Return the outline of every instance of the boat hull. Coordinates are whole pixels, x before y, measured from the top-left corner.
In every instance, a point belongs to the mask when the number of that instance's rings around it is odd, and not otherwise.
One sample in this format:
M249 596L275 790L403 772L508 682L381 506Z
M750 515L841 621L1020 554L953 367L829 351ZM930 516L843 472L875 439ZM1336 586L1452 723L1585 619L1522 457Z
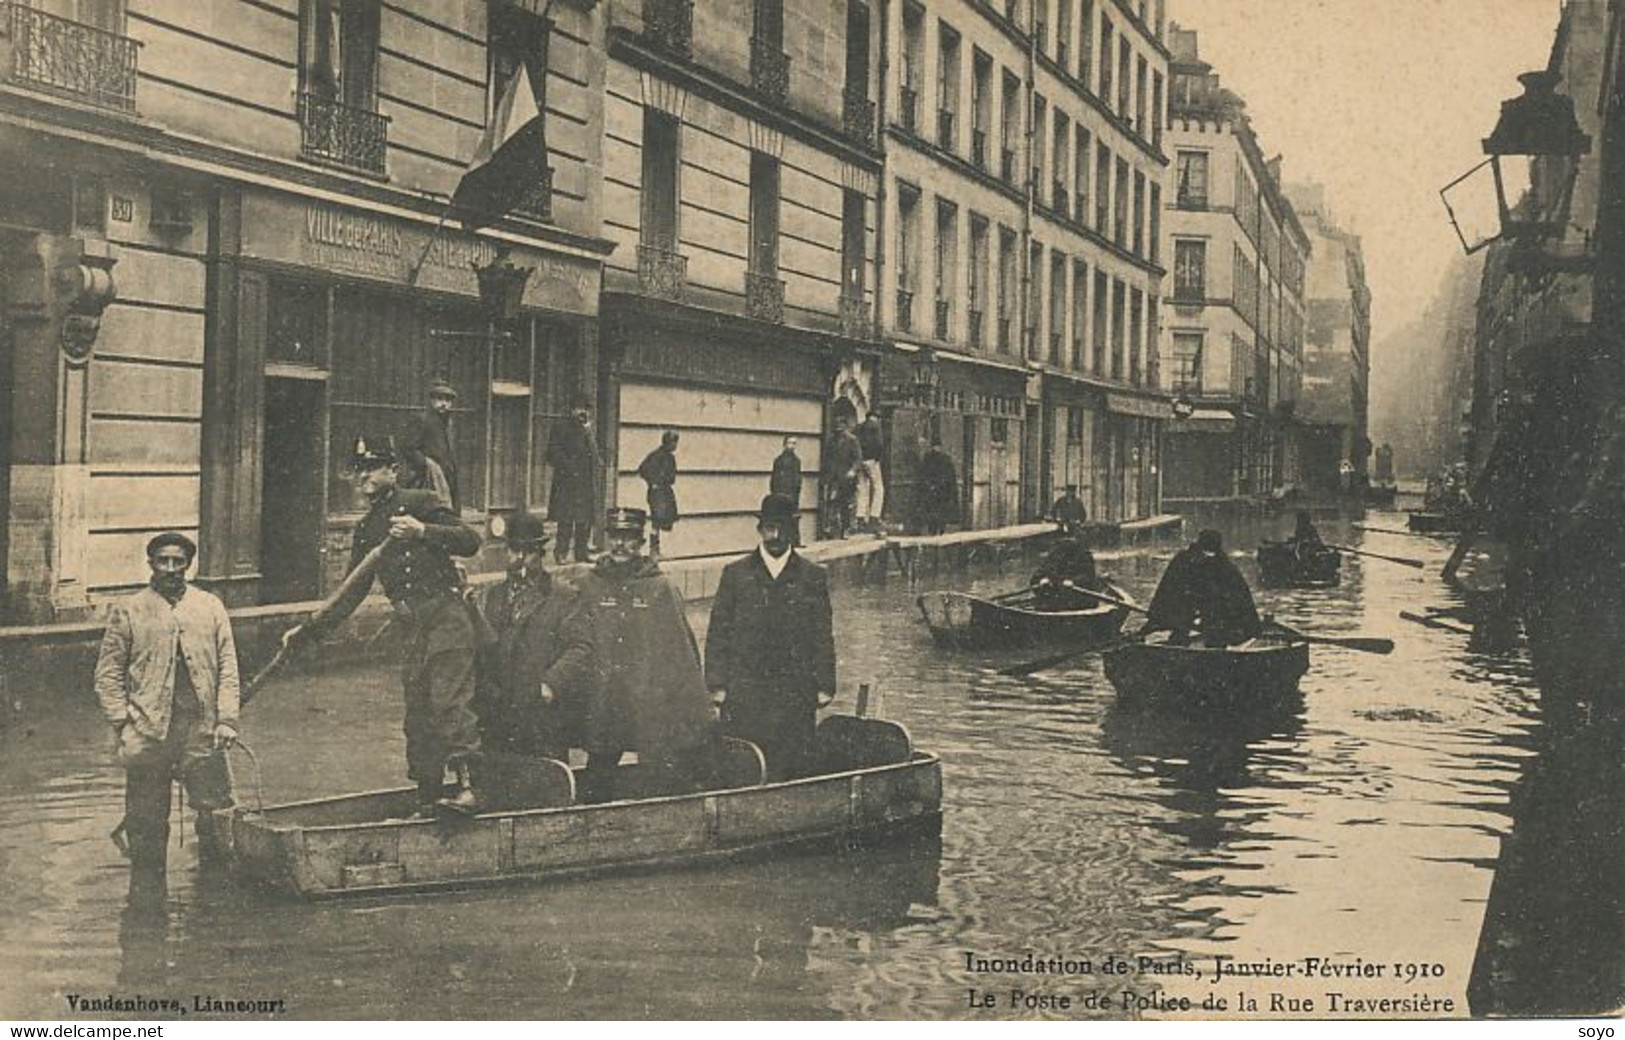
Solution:
M1129 612L1106 604L1080 611L1040 611L1008 605L958 592L931 592L918 597L917 604L936 644L961 649L998 649L1057 644L1088 646L1116 639ZM1129 599L1124 591L1108 583L1103 591L1119 599Z
M1295 702L1299 683L1309 666L1308 645L1301 643L1252 642L1241 647L1225 648L1184 647L1155 643L1136 643L1114 649L1104 656L1104 671L1124 705L1177 711L1191 714L1213 712L1235 713L1272 708Z
M859 734L857 760L889 757L897 759L785 782L762 784L758 755L755 783L687 794L575 806L571 771L561 763L530 759L552 777L535 786L531 796L565 804L428 820L407 819L414 790L373 792L268 808L260 812L229 810L232 863L240 877L284 894L307 898L384 894L685 867L812 846L862 846L939 829L942 791L940 764L936 756L911 750L900 726L838 715L822 722L819 733L824 738L832 721L841 720L836 729Z
M1271 542L1265 541L1256 549L1261 584L1274 587L1335 587L1341 583L1341 554L1334 550L1329 549L1301 560L1290 544L1283 542Z

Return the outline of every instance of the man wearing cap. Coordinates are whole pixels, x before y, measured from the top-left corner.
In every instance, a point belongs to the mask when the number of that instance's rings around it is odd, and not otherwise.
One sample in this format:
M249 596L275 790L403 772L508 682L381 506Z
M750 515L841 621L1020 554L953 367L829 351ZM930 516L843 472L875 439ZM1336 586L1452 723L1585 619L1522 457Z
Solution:
M591 802L615 798L616 769L624 751L636 751L640 763L655 775L655 789L669 793L693 790L703 775L714 723L697 643L686 617L683 598L655 563L642 554L648 517L642 509L620 508L608 510L605 534L608 550L581 582L577 620L592 644L595 675L585 699L581 741L589 756L582 778L582 799Z
M446 497L454 512L460 512L461 506L457 467L451 440L452 411L459 395L448 381L442 378L434 381L428 390L429 404L416 420L401 446L403 453L418 452L433 467L438 467L441 481L435 482L433 468L425 467L424 486L437 489L442 486L450 493Z
M427 815L437 803L455 811L472 812L479 808L467 762L479 747L479 732L474 711L474 630L459 593L461 579L452 557L474 555L480 548L480 537L431 491L399 488L399 452L391 438L358 438L350 465L354 481L370 507L354 531L350 566L353 572L377 548L376 574L401 623L407 648L403 668L408 774L418 785L419 814ZM321 618L289 630L282 639L290 649L320 638L352 613L372 588L371 578L355 583ZM456 792L441 801L446 770L456 774Z
M579 725L582 695L592 676L592 645L578 627L570 624L577 603L573 591L553 581L541 565L548 540L542 520L527 512L493 520L493 533L506 540L507 578L486 591L476 623L480 638L477 684L477 705L483 748L563 760Z
M680 516L674 487L677 477L677 463L675 455L679 440L677 431L667 429L662 435L660 444L645 457L638 469L638 474L646 483L650 525L652 529L649 547L650 558L658 561L660 557L660 537L662 531L668 532L673 529Z
M771 781L804 775L813 767L812 751L817 709L832 702L836 676L831 604L825 570L796 553L790 542L796 514L795 503L786 496L771 493L762 500L758 520L759 548L724 567L713 603L706 643L706 679L727 735L751 741L762 750Z
M558 526L558 542L555 552L555 561L561 564L573 556L578 563L589 560L592 527L598 506L597 484L601 465L587 400L579 398L570 416L560 417L551 425L545 459L552 468L548 515Z
M1171 643L1188 644L1194 631L1205 645L1221 647L1243 642L1260 634L1262 627L1251 592L1239 570L1224 554L1221 535L1217 530L1202 530L1195 543L1176 554L1161 579L1148 610L1148 617L1142 633L1169 630Z
M212 811L233 803L223 751L238 739L239 675L232 628L225 608L217 597L186 582L186 573L196 555L196 544L185 534L169 531L150 539L145 550L151 574L148 587L112 606L95 670L94 684L104 717L112 728L117 758L126 770L124 834L132 867L150 877L163 873L166 864L171 782L180 778L197 813L201 854L219 851Z

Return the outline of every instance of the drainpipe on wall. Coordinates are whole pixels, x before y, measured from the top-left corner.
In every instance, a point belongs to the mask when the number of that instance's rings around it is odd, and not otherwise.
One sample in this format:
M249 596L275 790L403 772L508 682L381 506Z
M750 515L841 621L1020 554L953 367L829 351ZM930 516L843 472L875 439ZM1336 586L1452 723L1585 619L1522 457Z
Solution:
M1025 132L1022 175L1026 188L1020 239L1021 299L1018 311L1020 318L1020 354L1024 363L1035 359L1030 355L1036 351L1036 314L1029 314L1032 295L1032 280L1038 276L1031 268L1031 247L1035 186L1032 181L1032 174L1035 143L1034 138L1033 103L1035 87L1037 39L1033 29L1032 9L1029 3L1029 27L1023 97L1023 117ZM1034 329L1033 343L1029 348L1027 331L1030 327Z

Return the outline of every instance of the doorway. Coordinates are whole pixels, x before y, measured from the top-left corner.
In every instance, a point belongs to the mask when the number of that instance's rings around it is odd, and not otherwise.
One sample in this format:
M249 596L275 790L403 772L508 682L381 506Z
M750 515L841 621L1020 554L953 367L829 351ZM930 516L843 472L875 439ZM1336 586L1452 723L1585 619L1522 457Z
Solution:
M261 531L261 598L263 602L288 602L316 599L321 593L321 548L324 541L325 489L323 440L325 405L325 382L319 379L273 377L266 380Z

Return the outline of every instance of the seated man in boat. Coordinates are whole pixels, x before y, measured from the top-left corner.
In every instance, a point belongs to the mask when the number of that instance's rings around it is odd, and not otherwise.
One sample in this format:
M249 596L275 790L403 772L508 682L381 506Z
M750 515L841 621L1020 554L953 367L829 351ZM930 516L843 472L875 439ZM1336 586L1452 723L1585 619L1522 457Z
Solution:
M1300 509L1296 511L1294 533L1288 540L1288 544L1292 547L1295 555L1301 564L1308 564L1326 551L1326 546L1313 523L1309 511Z
M624 752L635 751L644 770L654 773L653 787L667 794L691 791L704 782L714 734L714 716L696 639L686 617L683 596L644 551L647 514L642 509L616 508L608 511L605 532L608 550L581 581L576 622L591 645L594 674L586 689L580 739L589 756L581 778L581 801L592 802L614 799L617 768Z
M785 495L769 494L761 502L758 519L759 548L724 567L713 603L706 643L706 678L726 734L752 742L763 752L770 781L805 775L811 768L816 711L834 699L836 661L828 583L824 569L795 552L791 543L796 521L796 503Z
M574 591L552 580L542 565L549 539L542 519L524 511L493 523L493 532L506 541L507 573L505 581L490 587L477 607L470 603L480 646L476 664L476 705L484 749L564 760L580 713L580 697L592 674L592 645L577 625L570 624L577 602Z
M1141 634L1168 630L1171 643L1189 645L1193 634L1199 636L1203 645L1221 647L1241 643L1262 633L1262 626L1252 596L1244 577L1223 551L1221 534L1210 529L1201 531L1195 543L1175 555L1164 574L1148 609L1148 618Z
M1096 562L1088 546L1087 533L1081 524L1067 524L1062 541L1049 551L1029 583L1039 609L1046 611L1084 610L1097 605L1100 601L1080 590L1097 589L1099 584Z
M1077 484L1067 484L1064 489L1063 494L1053 503L1049 514L1052 519L1066 528L1082 528L1087 521L1087 510L1077 493Z

